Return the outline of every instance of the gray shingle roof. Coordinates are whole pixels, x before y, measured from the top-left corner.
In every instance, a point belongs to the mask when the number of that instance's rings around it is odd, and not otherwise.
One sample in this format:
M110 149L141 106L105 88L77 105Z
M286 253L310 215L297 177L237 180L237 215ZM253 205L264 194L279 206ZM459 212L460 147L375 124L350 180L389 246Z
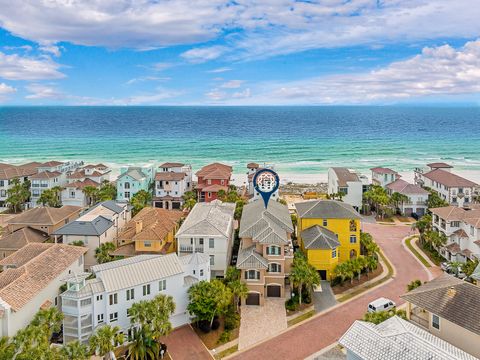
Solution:
M118 205L114 200L109 200L107 201L101 202L97 204L91 208L85 213L87 213L99 206L102 206L118 214L122 213L124 210L124 208L123 207Z
M339 242L335 233L329 230L318 225L314 225L306 229L301 232L301 237L304 243L305 249L332 249L336 248L340 246L340 242Z
M294 203L299 217L304 218L328 218L355 219L360 219L361 217L359 213L354 210L352 206L343 202L332 200L313 200L304 202Z
M120 179L125 176L129 176L133 178L135 180L140 181L148 176L144 173L142 168L138 167L129 167L127 171L119 175L118 179Z
M429 311L474 333L480 335L480 305L480 287L478 287L447 274L442 275L431 281L401 296L405 300Z
M235 208L235 203L223 203L220 201L213 201L209 203L197 203L189 214L176 234L177 237L184 236L221 236L230 237L233 226L233 220Z
M239 269L268 269L268 260L266 259L259 253L255 249L255 245L250 246L244 249L240 249L238 255L237 263L236 267Z
M102 234L110 228L114 223L110 220L102 216L99 216L91 221L81 221L77 220L69 223L54 232L54 235L76 235L93 236L97 236Z
M339 343L353 353L360 359L377 360L450 360L454 359L463 360L475 360L476 358L469 354L413 324L395 316L377 325L362 321L355 321L345 334L340 338Z

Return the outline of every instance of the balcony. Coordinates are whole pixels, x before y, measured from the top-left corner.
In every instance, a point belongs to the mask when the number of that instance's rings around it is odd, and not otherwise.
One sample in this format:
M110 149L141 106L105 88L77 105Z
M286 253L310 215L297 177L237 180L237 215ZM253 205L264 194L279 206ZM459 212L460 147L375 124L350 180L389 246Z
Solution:
M417 307L413 307L410 314L410 321L413 322L423 328L427 330L428 330L429 326L429 313L425 310L421 308Z
M186 252L190 253L197 252L203 253L204 251L204 246L202 245L194 245L196 246L190 245L184 245L180 244L180 252Z

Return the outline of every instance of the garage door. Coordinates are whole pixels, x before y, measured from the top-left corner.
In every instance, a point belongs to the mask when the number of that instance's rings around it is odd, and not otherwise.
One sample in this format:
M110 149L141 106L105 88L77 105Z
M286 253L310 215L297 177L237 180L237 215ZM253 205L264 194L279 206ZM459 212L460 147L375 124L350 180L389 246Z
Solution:
M270 297L280 297L281 295L281 287L278 285L271 285L267 286L267 296Z
M259 305L260 301L260 295L257 293L250 293L247 295L246 304L247 305Z
M406 216L411 216L413 212L413 208L405 208L405 211L404 212Z

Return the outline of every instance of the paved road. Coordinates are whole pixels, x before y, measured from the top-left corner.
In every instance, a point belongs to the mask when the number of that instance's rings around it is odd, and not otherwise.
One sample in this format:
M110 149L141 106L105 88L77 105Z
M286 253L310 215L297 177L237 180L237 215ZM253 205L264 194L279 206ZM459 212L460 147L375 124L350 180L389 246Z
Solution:
M237 354L233 359L268 359L274 355L276 359L302 359L337 341L342 334L348 329L355 320L362 318L367 308L368 303L377 298L382 296L392 299L399 305L403 303L399 296L405 293L407 284L414 279L427 280L428 276L427 272L411 254L402 245L402 239L410 234L411 230L410 226L394 225L364 224L364 231L371 233L376 241L393 264L397 272L393 280L388 282L356 299L341 305L303 324L289 330L274 338L260 344L255 347Z

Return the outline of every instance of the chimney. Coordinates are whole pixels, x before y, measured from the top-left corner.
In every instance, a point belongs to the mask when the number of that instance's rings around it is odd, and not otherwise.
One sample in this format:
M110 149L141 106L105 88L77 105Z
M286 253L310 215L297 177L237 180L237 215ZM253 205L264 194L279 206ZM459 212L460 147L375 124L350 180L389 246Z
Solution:
M449 288L447 292L447 295L451 298L453 298L456 294L456 290L453 286Z
M140 218L140 220L136 220L135 223L135 234L139 234L143 229L143 222Z

